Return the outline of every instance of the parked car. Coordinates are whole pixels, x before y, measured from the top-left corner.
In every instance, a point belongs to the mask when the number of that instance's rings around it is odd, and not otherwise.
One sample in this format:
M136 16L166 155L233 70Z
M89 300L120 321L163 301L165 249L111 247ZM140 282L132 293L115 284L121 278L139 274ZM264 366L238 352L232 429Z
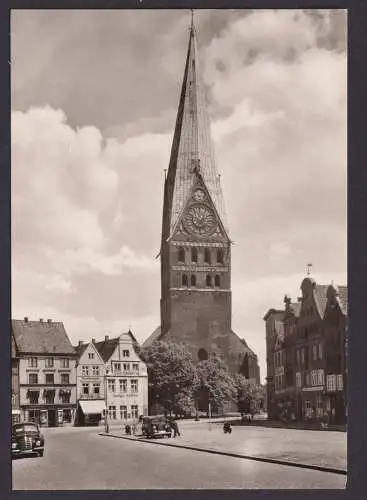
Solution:
M170 438L172 434L172 430L170 425L166 417L158 415L160 416L147 416L143 417L142 422L142 430L143 436L150 438L164 437L166 436Z
M22 455L35 454L43 458L44 452L44 438L40 430L38 425L34 423L27 423L22 423L13 425L12 430L12 457Z

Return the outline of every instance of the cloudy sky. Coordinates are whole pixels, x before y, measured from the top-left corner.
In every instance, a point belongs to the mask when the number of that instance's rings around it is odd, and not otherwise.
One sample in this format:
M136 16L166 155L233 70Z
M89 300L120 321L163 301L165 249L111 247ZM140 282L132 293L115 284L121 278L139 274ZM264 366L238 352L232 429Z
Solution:
M72 342L121 333L130 327L141 342L159 325L160 266L155 257L159 252L164 173L168 163L188 40L189 11L101 11L35 10L12 12L12 298L13 318L51 318L64 322ZM346 94L347 72L345 11L234 11L196 11L199 50L218 165L220 171L233 246L232 255L233 328L259 355L262 379L265 375L264 313L271 307L282 307L285 293L297 298L307 263L313 263L313 275L318 282L346 284Z

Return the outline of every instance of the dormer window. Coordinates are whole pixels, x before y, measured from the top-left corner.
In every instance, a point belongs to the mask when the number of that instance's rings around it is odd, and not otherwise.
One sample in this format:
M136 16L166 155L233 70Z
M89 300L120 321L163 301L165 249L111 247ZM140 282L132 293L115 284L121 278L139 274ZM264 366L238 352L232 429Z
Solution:
M129 350L125 349L123 351L123 358L128 358L130 353L129 354Z

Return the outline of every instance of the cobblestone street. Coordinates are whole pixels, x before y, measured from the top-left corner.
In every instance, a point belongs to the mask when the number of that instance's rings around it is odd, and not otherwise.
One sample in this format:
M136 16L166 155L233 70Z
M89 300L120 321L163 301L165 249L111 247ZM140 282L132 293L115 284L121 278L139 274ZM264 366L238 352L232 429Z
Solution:
M13 460L13 490L24 490L135 489L230 489L237 488L246 489L263 488L268 489L313 488L323 488L340 489L345 487L346 476L225 456L141 442L102 436L103 427L82 429L74 428L45 429L46 446L44 458L26 458ZM181 425L182 437L165 441L172 443L183 444L195 441L195 435L199 436L195 445L206 442L208 447L215 445L224 449L231 441L234 448L240 448L242 439L238 436L246 436L241 449L245 446L248 454L250 449L259 453L261 446L276 445L276 435L278 435L278 454L287 449L289 453L292 441L298 448L303 440L303 449L313 448L316 457L317 433L310 431L293 431L303 433L295 443L295 437L285 438L285 433L275 429L251 428L237 429L229 436L208 428L208 424L185 423ZM324 433L331 442L335 443L337 433ZM340 445L339 453L343 454L343 439L339 439L339 445L335 444L334 453ZM269 430L275 432L271 438L268 434Z

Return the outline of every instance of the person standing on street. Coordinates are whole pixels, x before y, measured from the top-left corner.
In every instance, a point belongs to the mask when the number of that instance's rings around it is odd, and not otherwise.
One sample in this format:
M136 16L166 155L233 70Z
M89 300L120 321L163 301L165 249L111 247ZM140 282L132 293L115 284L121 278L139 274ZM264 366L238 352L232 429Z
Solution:
M178 425L176 420L172 418L170 421L170 424L171 428L173 431L174 432L173 437L179 436L181 435L179 430Z

